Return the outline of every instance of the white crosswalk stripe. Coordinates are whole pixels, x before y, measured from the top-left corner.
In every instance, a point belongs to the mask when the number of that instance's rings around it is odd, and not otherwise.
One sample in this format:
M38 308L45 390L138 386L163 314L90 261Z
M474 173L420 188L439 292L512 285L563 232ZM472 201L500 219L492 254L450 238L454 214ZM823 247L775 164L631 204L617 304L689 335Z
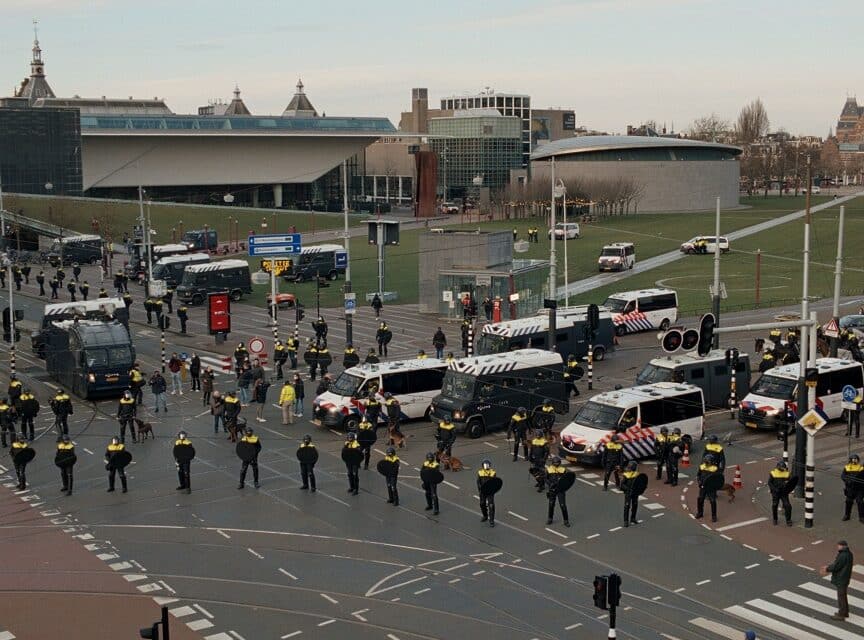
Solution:
M830 619L837 609L836 590L827 582L808 582L793 588L783 589L768 595L726 608L725 612L744 620L749 624L769 630L791 640L860 640L864 635L864 582L851 580L849 587L850 616L843 622ZM705 630L716 632L719 637L729 637L720 631L723 626L697 617L689 622ZM857 574L864 574L864 565L856 565L853 570Z

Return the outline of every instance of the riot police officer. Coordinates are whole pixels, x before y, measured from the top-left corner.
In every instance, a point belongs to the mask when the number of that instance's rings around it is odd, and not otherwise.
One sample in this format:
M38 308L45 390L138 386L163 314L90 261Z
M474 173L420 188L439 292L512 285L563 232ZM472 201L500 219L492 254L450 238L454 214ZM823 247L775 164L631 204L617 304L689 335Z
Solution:
M180 323L180 334L187 334L188 311L188 307L184 304L181 303L177 310L177 316Z
M398 476L400 461L393 447L387 447L384 462L389 464L387 467L388 471L385 475L386 484L388 493L388 498L387 502L397 506L399 505L398 486Z
M316 490L316 481L314 473L314 468L318 455L310 435L306 434L303 438L297 452L297 456L300 463L301 478L302 484L300 488L303 490L309 490L314 493Z
M548 442L542 430L537 429L530 444L529 457L531 464L530 472L534 479L537 492L542 492L544 487L544 467L549 454L549 447Z
M347 342L343 355L343 368L346 369L359 365L360 361L359 355L351 342Z
M660 428L660 433L655 437L654 449L657 462L656 477L657 480L662 480L663 468L667 463L669 444L669 432L668 427L664 426ZM668 474L668 466L667 468L667 476Z
M841 481L844 481L845 507L843 521L850 521L853 503L857 504L858 513L860 522L864 525L864 466L860 462L860 457L856 454L852 454L849 458L847 463L841 473Z
M194 457L194 449L185 431L180 431L174 444L174 455L178 470L179 485L176 490L181 491L185 490L187 494L191 494L191 461Z
M260 439L254 433L252 428L247 427L243 436L239 442L252 447L256 450L254 456L249 460L243 460L242 464L239 484L237 489L243 489L245 485L245 480L248 468L252 467L254 486L256 489L260 487L259 480L258 456L261 450L261 446Z
M508 428L508 437L512 433L514 440L513 461L517 461L520 444L522 445L524 458L528 459L528 449L527 434L529 421L525 407L519 407L511 418Z
M477 483L478 493L480 497L481 522L489 521L490 528L495 526L495 506L494 493L490 492L484 492L484 486L493 478L497 475L489 459L484 459L478 472Z
M424 481L422 484L427 504L425 511L433 510L433 515L439 515L439 502L437 492L437 484L433 482L428 482ZM421 477L424 469L439 470L440 466L439 462L435 458L435 454L431 452L427 452L421 471Z
M610 442L607 442L601 455L601 465L604 469L603 491L608 491L608 484L610 475L614 473L615 487L620 489L620 480L619 471L624 459L624 455L623 446L620 442L620 437L616 434L611 437Z
M345 463L349 485L348 492L354 495L358 495L359 491L359 476L360 462L362 458L362 453L355 433L349 432L343 447L342 457Z
M697 480L699 488L699 492L697 500L697 511L696 518L701 519L704 514L704 503L707 497L711 506L712 522L717 522L717 499L716 490L705 484L709 478L717 474L723 474L720 469L713 454L707 454L700 466L697 475Z
M721 473L725 470L726 462L724 448L718 441L718 437L712 434L708 439L708 442L705 446L705 457L710 454L714 457L714 461Z
M72 496L73 486L73 470L76 459L75 448L68 435L63 435L57 444L55 458L55 464L60 469L61 475L61 492L68 496Z
M772 497L772 510L773 524L778 525L778 507L782 501L787 526L792 526L791 516L792 508L787 488L791 475L786 462L781 460L777 463L776 467L769 472L768 486Z
M109 485L108 492L113 492L115 489L115 475L119 474L123 493L127 493L127 479L125 473L125 466L118 465L118 454L125 450L125 446L116 435L107 447L105 455L106 468L109 472Z
M548 503L547 525L552 524L553 520L556 498L559 505L565 527L570 527L568 512L566 502L566 490L562 490L560 483L568 471L562 466L560 457L556 455L550 459L550 464L546 466L545 475Z
M456 438L455 426L451 419L444 419L439 422L435 438L439 444L439 450L445 453L448 458L452 456L452 448Z
M125 435L128 426L133 443L137 441L134 421L137 407L134 399L128 389L121 398L119 402L117 413L117 418L120 423L121 428L120 433L120 442L125 444Z
M626 469L622 475L621 489L624 495L624 526L628 528L630 524L639 524L636 516L638 505L639 494L636 490L636 480L639 474L637 470L638 464L635 460L629 462Z

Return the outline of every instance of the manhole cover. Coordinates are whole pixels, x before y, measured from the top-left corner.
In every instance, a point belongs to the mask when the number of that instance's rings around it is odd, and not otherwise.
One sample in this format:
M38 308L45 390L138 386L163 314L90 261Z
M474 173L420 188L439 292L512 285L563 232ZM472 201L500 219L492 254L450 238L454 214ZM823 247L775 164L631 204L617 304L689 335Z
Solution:
M689 535L681 538L681 541L685 543L685 544L698 545L708 544L712 538L706 535Z

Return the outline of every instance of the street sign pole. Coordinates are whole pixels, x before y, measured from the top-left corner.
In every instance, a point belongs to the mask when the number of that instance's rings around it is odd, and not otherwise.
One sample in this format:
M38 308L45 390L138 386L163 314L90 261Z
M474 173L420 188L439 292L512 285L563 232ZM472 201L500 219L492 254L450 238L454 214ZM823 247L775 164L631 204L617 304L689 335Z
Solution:
M813 528L814 518L815 478L815 435L807 435L806 454L805 491L805 528ZM816 312L811 312L810 317L812 324L807 330L810 334L808 360L808 367L816 367L817 317ZM816 385L811 385L807 387L808 406L816 407Z
M345 315L346 339L346 343L353 343L353 313L348 313L347 303L348 295L352 293L351 273L350 268L349 238L348 203L347 164L347 160L342 162L343 198L344 226L344 247L346 255L346 264L344 292L346 297L346 311Z
M271 259L270 263L271 269L271 313L274 347L278 339L277 302L277 296L276 263L276 259Z
M271 291L270 298L270 313L274 343L278 340L278 303L277 268L276 257L279 256L300 254L302 249L301 236L298 232L294 234L274 234L252 235L248 236L248 252L250 256L267 256L270 261Z

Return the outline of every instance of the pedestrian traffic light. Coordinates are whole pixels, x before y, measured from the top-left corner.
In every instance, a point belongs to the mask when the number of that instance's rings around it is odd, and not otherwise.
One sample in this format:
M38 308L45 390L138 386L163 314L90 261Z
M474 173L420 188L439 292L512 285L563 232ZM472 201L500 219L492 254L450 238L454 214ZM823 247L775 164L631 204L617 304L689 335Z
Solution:
M607 606L608 576L596 576L593 583L594 589L593 600L596 607L600 609L606 610Z
M681 347L682 341L682 332L676 329L673 329L666 332L661 339L661 346L666 353L673 353Z
M139 634L140 638L148 640L159 640L160 637L159 632L159 623L157 622L152 625L151 627L147 627L140 629Z
M714 331L716 324L716 319L713 313L708 313L703 315L700 321L700 325L697 351L700 356L707 356L711 349L714 337Z
M170 316L166 315L158 315L158 322L160 330L164 331L169 329L170 323Z
M613 573L609 575L607 583L607 590L608 592L607 596L609 607L616 607L620 604L621 594L621 577L617 574Z
M682 341L681 348L685 351L691 351L697 347L700 335L698 331L694 329L687 329L682 334Z
M734 348L727 349L725 353L726 361L727 366L731 367L733 371L737 368L739 361L739 353L738 349L733 347Z
M297 300L295 309L296 311L296 323L298 324L304 319L305 315L305 306Z
M591 331L597 331L599 328L599 309L598 305L594 304L589 304L587 308L587 323Z

